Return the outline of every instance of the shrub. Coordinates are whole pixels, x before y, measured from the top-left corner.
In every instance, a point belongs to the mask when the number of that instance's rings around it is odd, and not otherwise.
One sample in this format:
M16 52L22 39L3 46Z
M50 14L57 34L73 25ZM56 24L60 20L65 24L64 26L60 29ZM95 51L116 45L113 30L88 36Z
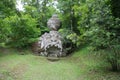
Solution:
M5 25L8 29L9 27L9 33L7 33L7 44L11 45L13 47L20 48L25 47L36 41L38 37L40 34L40 28L38 28L36 27L37 23L37 21L29 15L23 15L20 17L16 15L15 16L11 16L6 18L2 21L4 21L4 27Z

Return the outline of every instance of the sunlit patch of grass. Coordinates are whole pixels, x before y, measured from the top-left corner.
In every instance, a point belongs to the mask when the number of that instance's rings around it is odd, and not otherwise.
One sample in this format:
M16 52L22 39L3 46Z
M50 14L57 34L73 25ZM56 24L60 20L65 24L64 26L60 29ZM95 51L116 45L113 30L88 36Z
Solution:
M79 75L80 71L79 67L75 65L74 64L64 60L65 59L58 60L60 61L53 62L49 61L44 57L32 55L33 54L20 55L19 52L15 51L12 51L12 54L10 51L10 53L0 57L0 73L5 76L5 80L9 78L10 76L11 80L42 80L40 79L45 80L76 80ZM8 73L9 74L4 74L4 73Z
M107 66L109 66L109 65L105 63L105 62L101 56L97 56L93 54L89 53L90 52L88 48L86 46L85 48L81 48L79 51L75 52L72 56L61 58L60 60L52 62L48 60L44 57L38 56L33 55L29 50L25 50L21 52L25 55L20 55L22 54L21 53L16 50L12 49L5 49L5 51L0 51L0 80L119 80L120 78L118 74L120 73L113 73L106 70Z

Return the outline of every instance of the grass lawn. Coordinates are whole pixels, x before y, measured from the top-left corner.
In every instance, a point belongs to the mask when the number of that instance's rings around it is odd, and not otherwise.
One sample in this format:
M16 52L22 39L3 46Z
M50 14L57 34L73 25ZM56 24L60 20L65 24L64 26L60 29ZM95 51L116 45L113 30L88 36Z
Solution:
M80 50L75 52L74 54L67 57L62 58L58 61L54 61L54 62L49 61L44 57L40 56L36 56L32 54L31 53L31 52L27 50L22 52L19 52L15 50L11 49L0 49L0 80L120 80L120 73L112 72L111 72L106 68L110 68L109 65L110 64L105 63L105 62L101 57L94 55L89 54L89 50L87 48L83 48ZM22 53L26 55L21 55Z

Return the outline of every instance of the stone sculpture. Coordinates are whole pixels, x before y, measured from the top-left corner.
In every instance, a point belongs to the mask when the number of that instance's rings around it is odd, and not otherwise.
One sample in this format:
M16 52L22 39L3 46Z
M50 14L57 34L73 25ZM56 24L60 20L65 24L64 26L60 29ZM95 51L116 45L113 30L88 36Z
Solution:
M47 24L51 31L49 33L45 33L39 38L38 45L38 51L40 54L41 55L54 57L58 57L63 55L62 52L63 51L62 46L62 42L61 37L57 30L59 29L61 24L59 23L61 23L56 14L54 15L48 20Z
M57 15L55 14L52 16L53 17L49 19L47 23L48 27L52 30L53 30L57 31L60 27L61 24L60 20L59 20Z

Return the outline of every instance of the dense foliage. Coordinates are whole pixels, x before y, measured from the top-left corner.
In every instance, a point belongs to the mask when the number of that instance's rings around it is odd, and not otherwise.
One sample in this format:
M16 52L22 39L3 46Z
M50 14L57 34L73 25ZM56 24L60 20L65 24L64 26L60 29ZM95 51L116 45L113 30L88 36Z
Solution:
M111 8L113 16L117 18L120 18L120 3L119 5L120 1L120 0L110 0L110 4L112 5Z
M71 42L76 44L79 45L82 43L80 42L87 42L91 45L93 50L105 50L107 54L105 55L107 56L106 58L110 64L111 64L114 71L118 70L119 66L120 54L119 50L120 46L120 37L119 33L120 29L119 9L120 8L115 7L117 6L119 7L119 5L114 5L118 3L119 2L116 2L108 0L96 0L98 1L91 0L77 1L77 4L76 2L72 3L73 1L74 0L64 1L59 0L61 6L60 7L61 14L63 14L62 19L64 21L63 24L64 27L69 27L66 29L70 29L66 37L67 39L72 40ZM75 27L72 23L72 21L75 25L76 23ZM63 32L67 33L64 31L63 31ZM62 7L63 6L65 7ZM66 23L67 22L69 23Z
M15 16L11 16L6 18L3 20L5 24L3 25L8 29L9 29L8 31L10 32L6 33L8 37L6 38L7 44L10 44L11 46L21 48L19 47L24 47L30 44L31 43L35 42L40 34L40 28L38 28L36 27L37 23L36 25L36 20L29 15L23 15L20 17L16 15Z
M94 48L95 49L99 50L102 49L106 51L108 51L109 49L110 52L106 54L108 62L110 62L110 63L112 66L113 70L118 70L119 66L120 62L119 64L120 56L119 50L120 46L120 37L119 33L120 27L120 19L118 18L114 18L116 17L112 15L112 13L111 9L110 9L112 5L108 4L108 0L102 1L101 0L93 2L91 14L92 19L91 17L89 25L90 25L89 31L88 29L86 32L86 36L88 36L88 37L91 41L91 43ZM97 7L96 5L97 3Z

